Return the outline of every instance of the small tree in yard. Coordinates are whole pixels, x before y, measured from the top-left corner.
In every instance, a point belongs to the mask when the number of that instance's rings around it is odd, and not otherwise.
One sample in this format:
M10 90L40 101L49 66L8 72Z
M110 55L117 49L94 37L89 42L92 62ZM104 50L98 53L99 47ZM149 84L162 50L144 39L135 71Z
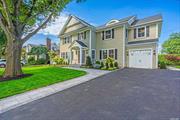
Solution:
M179 33L175 33L171 34L168 40L163 43L162 47L162 51L163 53L172 54L180 54L180 31Z
M4 33L6 37L7 41L6 49L5 52L7 63L4 74L4 77L12 77L23 74L22 72L20 58L21 60L21 53L22 45L27 41L41 29L45 27L50 22L56 18L59 14L66 6L68 4L74 0L0 0L0 26ZM77 0L78 3L82 0Z

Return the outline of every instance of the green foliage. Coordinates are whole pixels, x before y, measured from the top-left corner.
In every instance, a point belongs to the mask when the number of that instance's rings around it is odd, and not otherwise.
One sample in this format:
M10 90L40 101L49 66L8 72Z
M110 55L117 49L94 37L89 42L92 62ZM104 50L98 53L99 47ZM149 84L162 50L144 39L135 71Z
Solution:
M35 57L29 57L28 60L28 64L33 65L35 65L36 64Z
M101 68L104 68L104 62L101 62Z
M109 64L111 63L114 63L114 59L110 57L109 57L104 61Z
M5 51L6 43L6 37L4 33L1 29L0 27L0 58L5 55Z
M53 58L53 60L56 64L61 65L65 64L65 62L64 58L61 58L57 56Z
M119 68L118 63L119 62L114 62L114 67Z
M158 63L158 67L161 69L166 69L166 63L162 61L159 61Z
M42 46L35 46L34 48L33 46L29 54L32 55L37 55L37 56L39 60L39 55L46 54L48 53L48 51L46 47Z
M96 61L96 64L101 64L100 61Z
M171 55L167 54L163 54L158 56L159 63L163 63L162 62L166 64L167 65L172 65L172 66L176 65L180 65L180 55Z
M105 65L106 69L109 69L109 65L108 62L105 62Z
M87 56L86 61L86 66L92 66L91 59L91 57L89 56Z
M46 64L47 63L46 59L42 58L41 58L37 60L36 63L37 65Z
M112 62L108 65L112 68L114 67L114 66L113 62Z
M164 42L162 46L162 51L163 53L172 54L180 54L180 31L179 33L175 33L171 34L167 41Z

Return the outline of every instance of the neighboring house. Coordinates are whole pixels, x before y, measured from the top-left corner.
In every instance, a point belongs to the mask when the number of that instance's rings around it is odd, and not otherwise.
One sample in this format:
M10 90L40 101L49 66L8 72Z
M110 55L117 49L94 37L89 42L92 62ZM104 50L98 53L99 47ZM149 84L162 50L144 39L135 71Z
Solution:
M132 16L118 20L111 20L104 25L97 27L95 27L75 16L71 15L65 24L61 31L59 35L60 39L60 56L70 61L70 64L77 64L81 65L85 64L86 58L87 56L91 56L92 62L98 61L104 61L108 57L114 58L118 62L120 67L149 68L158 68L158 40L161 33L162 21L162 16L160 15L151 16L143 19L139 19L138 20L136 16Z
M28 44L22 48L25 48L26 50L26 57L27 55L26 59L27 61L29 57L35 57L35 60L37 60L37 56L36 55L32 55L28 54L30 53L32 48L34 47L41 46L46 47L46 45L41 45L43 44L38 45L32 44ZM43 54L38 57L40 58L46 59L46 54Z

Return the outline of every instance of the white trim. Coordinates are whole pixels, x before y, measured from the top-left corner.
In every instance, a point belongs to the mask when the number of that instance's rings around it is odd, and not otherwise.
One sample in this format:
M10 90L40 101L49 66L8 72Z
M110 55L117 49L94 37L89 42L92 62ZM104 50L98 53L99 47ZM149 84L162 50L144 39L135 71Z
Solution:
M130 67L130 52L136 50L149 50L147 49L151 50L151 70L153 67L153 49L148 47L147 48L143 48L135 49L129 49L129 54L128 52L129 56L129 60L128 67Z
M147 24L157 22L162 22L162 19L160 19L152 21L139 24L131 26L134 27Z
M126 26L124 24L123 29L123 61L122 66L124 69L125 65L125 47L126 35Z
M137 27L136 30L136 39L142 38L140 39L145 38L146 38L146 26L139 26L141 27ZM145 32L144 30L144 36L143 37L139 37L138 34L138 29L141 29L139 28L144 28Z
M156 68L158 68L158 44L157 42L156 49Z
M147 43L138 43L126 45L127 46L134 46L143 45L152 44L156 44L158 42L149 42Z
M92 59L92 30L90 28L90 30L89 33L90 31L89 36L89 55Z
M158 32L158 24L156 24L156 38L158 38L159 37Z

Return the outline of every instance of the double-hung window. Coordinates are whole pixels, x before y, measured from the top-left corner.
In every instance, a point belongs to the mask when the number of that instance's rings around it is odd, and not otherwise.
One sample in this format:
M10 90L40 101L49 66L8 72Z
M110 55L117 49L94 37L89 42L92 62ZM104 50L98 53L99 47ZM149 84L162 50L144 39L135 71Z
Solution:
M64 38L64 43L62 44L66 44L71 43L72 39L72 36L68 36Z
M111 30L102 31L102 40L110 39L114 39L114 29L109 29Z
M145 37L145 27L140 27L142 28L138 28L138 37Z
M86 38L86 36L87 32L85 30L84 32L78 33L78 40L85 40Z
M107 50L103 50L102 58L105 59L106 59L108 55Z

